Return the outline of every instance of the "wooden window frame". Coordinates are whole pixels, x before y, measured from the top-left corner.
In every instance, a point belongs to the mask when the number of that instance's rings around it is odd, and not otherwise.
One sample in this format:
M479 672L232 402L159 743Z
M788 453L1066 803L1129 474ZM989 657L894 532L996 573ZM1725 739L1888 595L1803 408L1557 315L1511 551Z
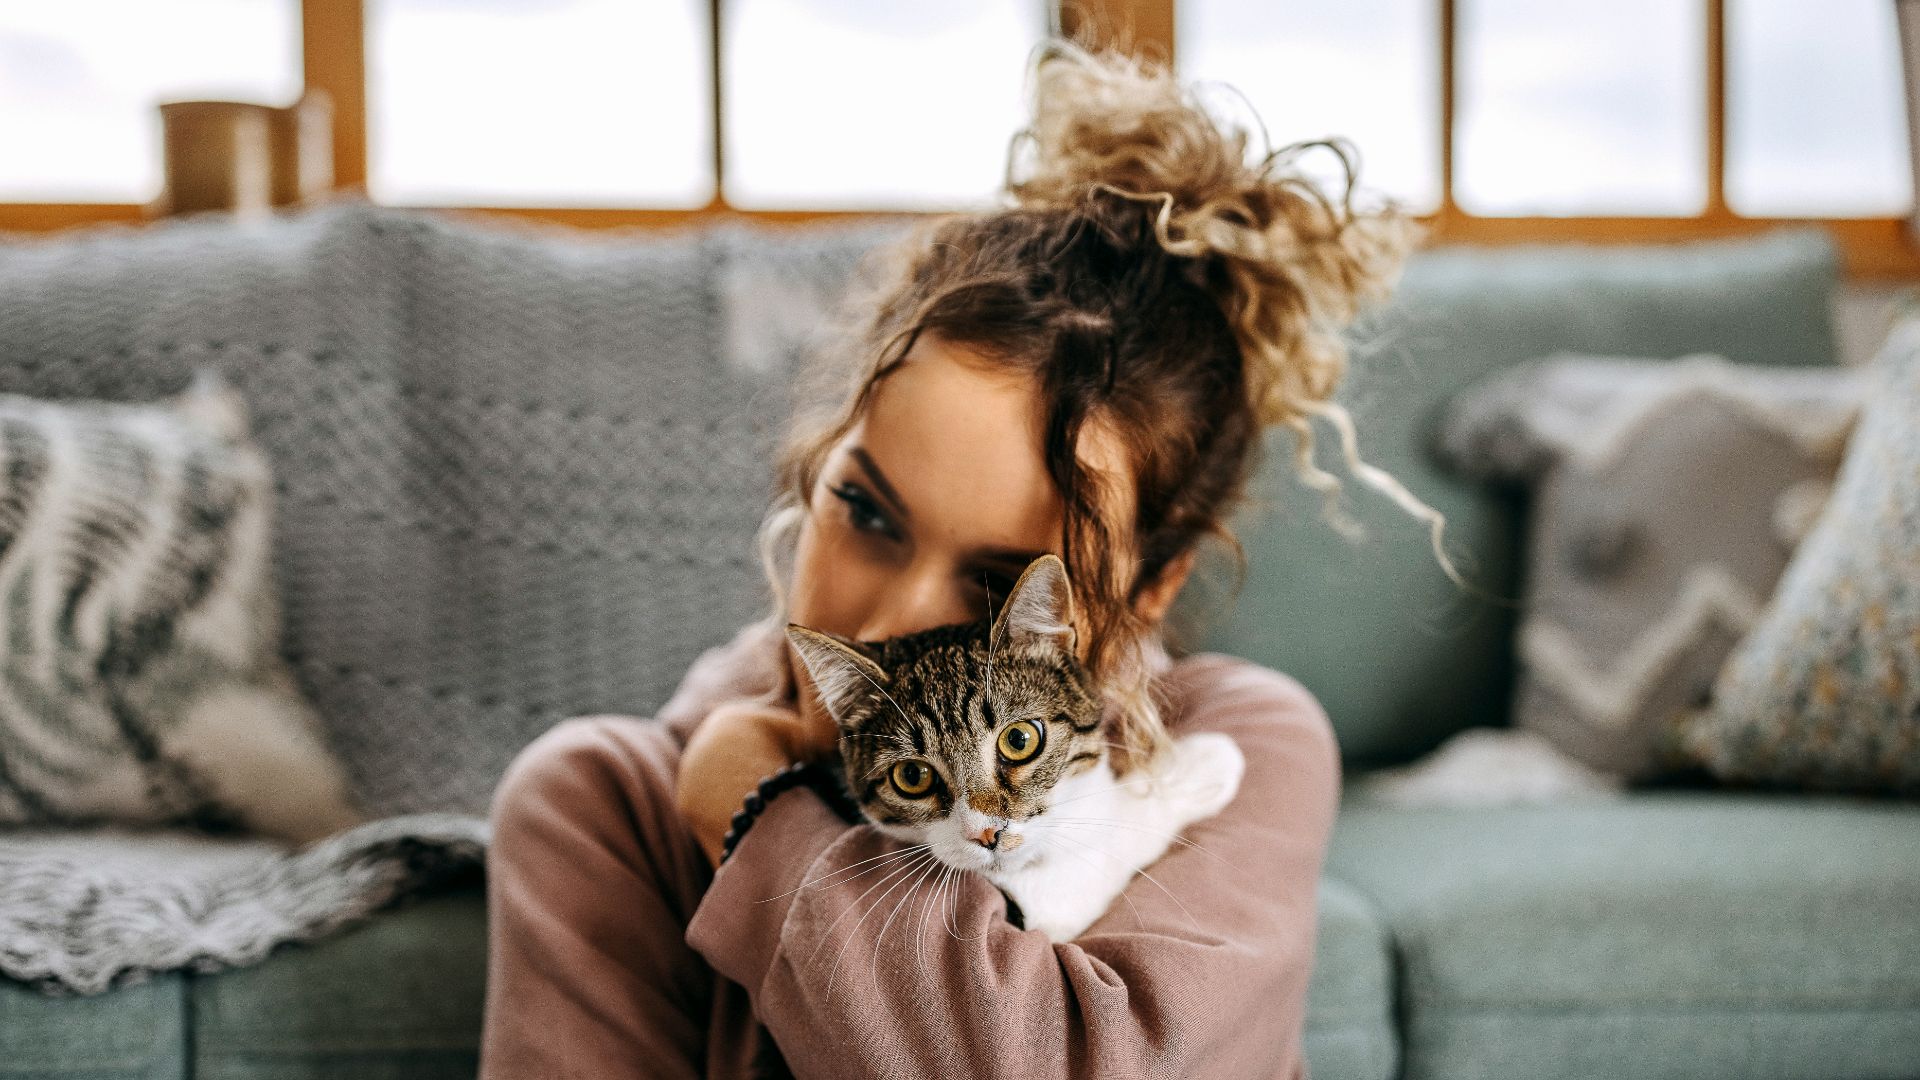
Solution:
M1487 217L1465 213L1454 200L1457 0L1431 0L1438 5L1442 204L1424 219L1431 244L1471 244L1668 242L1749 235L1786 225L1823 227L1834 237L1850 280L1920 278L1920 259L1904 217L1846 218L1749 217L1735 213L1725 199L1726 129L1725 0L1703 0L1706 17L1706 211L1694 216ZM328 92L334 104L334 184L343 191L365 191L367 176L367 103L364 0L301 0L302 52L305 83ZM848 218L923 216L924 211L758 210L730 207L720 195L725 175L720 29L723 0L709 0L712 40L713 147L716 196L707 206L689 209L484 207L430 208L451 212L504 215L583 227L642 226L676 227L722 216L792 224ZM1165 60L1175 55L1175 0L1056 0L1053 19L1058 30L1116 43ZM0 203L0 230L46 231L84 224L145 221L146 208L139 204L59 203Z

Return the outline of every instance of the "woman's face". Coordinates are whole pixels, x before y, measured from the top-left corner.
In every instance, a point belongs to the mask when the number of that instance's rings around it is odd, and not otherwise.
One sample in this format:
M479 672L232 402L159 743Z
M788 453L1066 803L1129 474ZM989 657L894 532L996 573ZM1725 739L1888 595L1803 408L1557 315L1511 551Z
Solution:
M858 640L879 640L938 626L984 618L997 607L1027 564L1044 552L1062 555L1064 511L1042 459L1041 402L1030 378L985 367L962 347L923 333L903 361L875 386L865 414L831 450L811 495L797 545L789 608L790 621ZM1103 439L1091 424L1081 444L1081 461L1091 469L1111 469L1121 460L1113 440ZM801 679L803 700L811 697L809 681ZM790 653L794 673L806 670Z
M1063 511L1042 460L1038 396L1023 377L987 369L962 348L922 333L904 361L875 386L865 414L831 450L813 490L798 542L790 607L790 621L860 640L876 640L987 616L988 588L996 605L1028 563L1046 551L1061 555Z

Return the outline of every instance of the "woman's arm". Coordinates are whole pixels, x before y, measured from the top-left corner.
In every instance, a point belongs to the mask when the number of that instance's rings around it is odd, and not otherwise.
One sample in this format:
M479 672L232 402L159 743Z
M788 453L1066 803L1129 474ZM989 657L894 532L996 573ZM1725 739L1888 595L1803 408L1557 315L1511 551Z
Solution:
M770 805L714 879L688 927L687 941L724 975L743 986L797 1076L884 1077L933 1066L977 1077L1189 1075L1280 1078L1303 1075L1300 1040L1316 933L1316 888L1339 796L1338 751L1324 710L1297 681L1246 661L1211 654L1183 660L1175 677L1183 707L1174 733L1217 730L1235 737L1248 763L1238 795L1222 813L1185 833L1201 850L1177 844L1080 938L1059 945L1008 923L1002 895L978 875L964 875L935 893L936 870L873 828L848 828L812 792L791 792Z

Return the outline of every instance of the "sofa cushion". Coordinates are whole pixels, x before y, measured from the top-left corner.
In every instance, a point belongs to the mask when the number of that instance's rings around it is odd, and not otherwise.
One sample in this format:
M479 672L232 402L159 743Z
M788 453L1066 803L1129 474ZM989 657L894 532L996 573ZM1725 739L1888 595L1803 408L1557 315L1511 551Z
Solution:
M1499 596L1517 596L1521 503L1441 470L1427 451L1442 404L1467 383L1527 358L1564 350L1606 355L1667 357L1714 351L1751 364L1832 364L1835 349L1829 305L1837 279L1837 257L1825 233L1792 231L1743 240L1603 248L1438 249L1415 256L1393 302L1356 334L1358 345L1339 398L1354 415L1362 459L1385 470L1448 517L1446 543L1470 581ZM1368 528L1368 540L1351 545L1321 519L1321 496L1291 479L1292 435L1276 429L1248 508L1233 523L1248 553L1248 574L1236 608L1224 618L1207 610L1231 584L1231 574L1184 591L1177 622L1201 647L1242 656L1298 677L1326 706L1350 764L1394 764L1420 755L1470 723L1503 724L1513 675L1514 612L1458 591L1433 558L1428 527L1344 471L1331 433L1320 440L1320 460L1343 476L1350 512Z
M0 1059L0 1080L24 1080L52 1075L97 1078L272 1078L471 1078L477 1068L484 999L487 925L484 884L474 882L413 898L323 942L286 945L256 965L210 975L170 975L91 997L55 997L0 979L0 1024L9 1052ZM1340 881L1322 879L1318 897L1319 931L1304 1042L1315 1080L1387 1080L1395 1074L1399 1043L1394 1030L1388 933L1369 900Z
M1349 793L1336 824L1327 870L1371 899L1391 929L1400 973L1404 1076L1647 1077L1911 1077L1920 1049L1920 806L1835 796L1789 796L1666 788L1623 799L1498 809L1397 809Z
M1318 932L1314 965L1308 992L1308 1005L1303 1045L1314 1080L1388 1080L1395 1076L1400 1051L1394 1022L1390 944L1386 928L1369 900L1341 881L1323 877L1318 888Z
M483 884L476 880L405 901L355 928L312 944L289 944L254 966L193 978L189 993L194 1024L190 1075L201 1080L347 1078L354 1080L430 1080L437 1077L470 1079L476 1072L485 980L487 919Z
M131 984L104 994L87 996L50 996L24 984L0 978L0 1080L181 1080L189 1076L182 1051L188 1042L185 977L171 973Z
M1517 640L1520 675L1513 720L1588 767L1626 779L1648 779L1691 764L1676 744L1680 720L1703 699L1715 673L1766 602L1839 465L1866 386L1858 371L1842 368L1777 368L1734 363L1711 353L1669 360L1564 355L1518 365L1455 398L1446 408L1437 451L1458 473L1524 490L1530 499L1525 576L1527 590Z
M1824 510L1752 630L1739 644L1717 676L1711 700L1685 738L1713 774L1724 780L1825 790L1920 795L1920 422L1920 321L1899 325L1872 366L1871 395Z
M344 770L280 654L279 603L271 566L273 474L251 432L246 401L215 369L201 369L178 394L141 402L58 399L0 393L0 439L7 465L1 481L0 614L8 629L0 654L0 824L186 824L247 831L301 844L360 822L347 796ZM0 904L45 891L0 879Z

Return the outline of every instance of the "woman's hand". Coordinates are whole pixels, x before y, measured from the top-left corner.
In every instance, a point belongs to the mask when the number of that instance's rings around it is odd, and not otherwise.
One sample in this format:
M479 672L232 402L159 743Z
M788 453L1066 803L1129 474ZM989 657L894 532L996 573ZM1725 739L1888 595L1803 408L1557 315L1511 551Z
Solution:
M745 700L718 704L694 730L683 752L678 772L676 805L711 862L717 866L732 816L763 778L792 762L815 759L836 749L830 733L823 749L819 722L804 722L800 711L792 707Z

